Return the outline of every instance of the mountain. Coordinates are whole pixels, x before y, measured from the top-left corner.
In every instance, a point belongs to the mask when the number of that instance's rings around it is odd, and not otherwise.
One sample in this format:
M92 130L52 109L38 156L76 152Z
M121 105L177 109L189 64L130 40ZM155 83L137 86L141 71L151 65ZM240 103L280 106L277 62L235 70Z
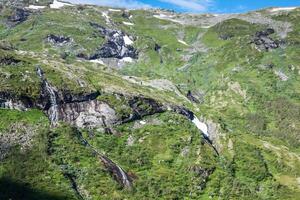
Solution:
M186 14L163 10L131 10L85 5L75 5L65 2L45 0L4 1L0 5L0 193L0 199L52 199L241 199L299 199L300 193L300 28L300 8L270 8L242 14Z

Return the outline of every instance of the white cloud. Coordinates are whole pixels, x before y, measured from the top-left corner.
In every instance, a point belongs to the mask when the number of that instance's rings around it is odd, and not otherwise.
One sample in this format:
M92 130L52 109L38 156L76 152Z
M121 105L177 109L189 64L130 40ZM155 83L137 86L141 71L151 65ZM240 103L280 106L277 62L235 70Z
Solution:
M159 0L159 1L175 5L175 6L179 6L184 10L196 12L199 11L205 11L209 8L208 7L212 5L213 1L214 0Z
M79 4L79 3L84 4L92 4L106 6L114 7L127 8L133 9L142 8L150 8L151 6L147 4L142 3L137 0L67 0L72 3L76 3Z

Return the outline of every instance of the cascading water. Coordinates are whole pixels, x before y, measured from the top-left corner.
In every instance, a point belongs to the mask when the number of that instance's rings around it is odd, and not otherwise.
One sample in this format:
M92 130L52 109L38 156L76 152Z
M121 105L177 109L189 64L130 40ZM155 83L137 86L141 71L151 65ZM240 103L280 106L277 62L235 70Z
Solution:
M181 107L175 107L174 110L176 112L182 115L183 115L189 119L197 128L202 134L204 138L212 147L215 151L218 156L219 154L217 150L214 146L212 141L211 140L209 136L210 136L209 134L207 125L203 122L201 122L193 112L185 108Z
M85 146L90 148L95 154L96 156L97 154L102 162L111 173L114 174L115 177L118 182L124 186L122 187L128 188L128 189L132 188L132 181L130 177L128 175L122 168L107 157L101 153L90 144L83 136L79 130L77 133L77 135L80 140Z
M37 74L41 79L43 83L47 93L49 95L50 107L48 110L48 113L49 119L52 125L56 125L56 122L57 124L59 118L58 113L59 113L58 111L57 96L54 89L48 82L45 78L42 69L39 67L37 67Z
M202 122L195 116L194 115L194 119L192 121L196 126L204 135L205 137L209 138L208 128L206 124Z

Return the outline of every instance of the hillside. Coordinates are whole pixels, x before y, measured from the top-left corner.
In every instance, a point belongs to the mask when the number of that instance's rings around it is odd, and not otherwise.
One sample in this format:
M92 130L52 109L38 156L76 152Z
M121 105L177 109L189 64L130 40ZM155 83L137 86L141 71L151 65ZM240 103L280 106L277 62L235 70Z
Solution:
M26 200L99 199L272 199L299 199L300 189L300 8L270 8L242 14L186 14L163 10L131 10L85 5L75 5L54 0L27 0L19 1L1 0L0 6L0 199Z

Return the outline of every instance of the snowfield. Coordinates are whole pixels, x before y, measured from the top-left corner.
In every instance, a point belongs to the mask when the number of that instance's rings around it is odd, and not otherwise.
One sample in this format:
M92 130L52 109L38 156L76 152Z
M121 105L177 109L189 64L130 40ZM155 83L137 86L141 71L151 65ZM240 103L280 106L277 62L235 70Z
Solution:
M126 45L132 45L133 43L133 42L126 34L123 38Z
M298 7L281 7L277 8L273 8L269 11L271 12L286 11L290 11L295 9Z
M134 26L134 24L132 23L123 21L123 24L126 25L130 26Z
M39 9L43 9L46 7L44 6L39 6L33 5L29 5L29 6L25 8L29 9L38 10Z
M50 8L55 9L59 9L65 6L74 6L72 4L68 3L58 2L60 1L54 0L52 4L50 4Z
M187 46L189 46L185 41L181 40L178 39L178 42Z

